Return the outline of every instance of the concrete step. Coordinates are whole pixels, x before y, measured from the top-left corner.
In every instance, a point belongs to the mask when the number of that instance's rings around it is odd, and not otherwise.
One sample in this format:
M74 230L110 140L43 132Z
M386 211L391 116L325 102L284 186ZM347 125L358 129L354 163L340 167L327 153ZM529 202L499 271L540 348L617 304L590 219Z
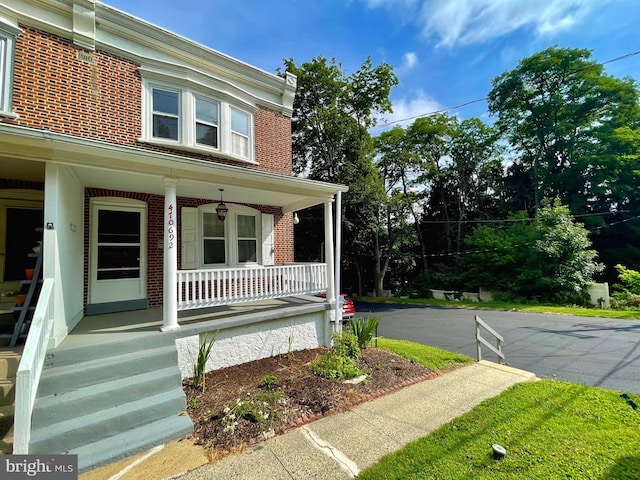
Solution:
M14 409L14 405L8 405L0 407L0 454L11 454L13 449L13 429Z
M193 425L188 415L176 415L163 418L128 431L106 438L97 441L72 450L68 453L78 455L78 468L81 473L86 471L121 459L147 450L151 448L180 438L193 432Z
M175 388L170 391L148 396L126 403L119 403L117 399L113 399L114 406L96 411L82 416L76 416L74 412L69 412L69 416L66 420L32 431L29 452L34 453L62 454L119 435L165 418L177 417L186 412L186 397L181 388Z
M177 366L177 353L175 345L146 350L142 349L138 351L117 356L112 356L81 362L76 364L50 368L43 370L38 391L38 397L44 397L52 395L59 395L88 386L152 371L172 365Z
M14 403L15 395L15 379L0 379L0 406L12 405Z
M89 345L61 347L49 350L45 364L45 369L58 367L75 365L80 363L97 359L123 355L163 347L174 346L177 336L173 332L159 333L153 330L152 334L144 335L133 338L94 344Z
M21 357L21 353L22 349L12 349L2 348L0 351L0 379L15 378L18 367Z
M177 367L173 365L165 368L91 385L59 394L37 398L32 420L32 428L36 430L46 427L64 419L72 412L75 417L87 415L98 410L109 408L117 404L130 402L142 398L146 398L156 394L178 388L181 384L181 376Z

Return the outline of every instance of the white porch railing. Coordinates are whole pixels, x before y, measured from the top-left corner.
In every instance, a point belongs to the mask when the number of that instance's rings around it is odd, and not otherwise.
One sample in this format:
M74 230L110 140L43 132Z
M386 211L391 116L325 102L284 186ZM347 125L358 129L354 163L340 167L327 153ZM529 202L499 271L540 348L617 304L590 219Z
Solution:
M291 296L296 295L317 293L327 290L327 266L323 263L313 263L266 267L259 266L253 267L178 271L178 311L184 310Z
M31 431L31 419L40 378L53 325L53 305L54 279L48 278L44 282L40 293L16 375L16 391L13 454L28 454Z

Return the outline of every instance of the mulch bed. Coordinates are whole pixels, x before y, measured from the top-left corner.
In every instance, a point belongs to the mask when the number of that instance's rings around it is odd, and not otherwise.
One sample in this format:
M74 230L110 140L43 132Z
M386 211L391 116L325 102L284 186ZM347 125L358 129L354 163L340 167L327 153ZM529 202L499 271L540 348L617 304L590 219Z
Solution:
M368 375L361 383L349 384L341 380L324 378L310 371L310 363L324 354L328 349L316 348L276 356L218 370L207 373L204 392L189 380L185 381L183 386L187 396L188 412L195 425L193 440L207 448L212 459L220 458L229 453L238 451L269 436L281 433L323 416L344 411L363 402L425 379L435 377L436 373L424 366L382 349L376 348L363 349L357 367ZM260 401L260 414L269 411L268 419L260 419L250 411L231 419L231 412L241 413L243 406L250 402L255 406L258 399L278 399L276 403L268 405Z

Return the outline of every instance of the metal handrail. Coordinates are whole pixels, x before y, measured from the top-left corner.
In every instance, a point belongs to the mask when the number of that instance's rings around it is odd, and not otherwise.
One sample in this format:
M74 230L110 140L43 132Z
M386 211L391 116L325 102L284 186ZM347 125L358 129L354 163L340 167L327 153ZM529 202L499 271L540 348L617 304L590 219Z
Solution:
M506 363L505 355L502 351L502 343L504 342L504 338L479 317L475 314L476 339L477 353L478 361L482 360L482 354L481 345L484 345L498 356L498 363L501 364ZM492 335L496 338L496 347L490 344L486 339L482 337L480 327L484 328Z

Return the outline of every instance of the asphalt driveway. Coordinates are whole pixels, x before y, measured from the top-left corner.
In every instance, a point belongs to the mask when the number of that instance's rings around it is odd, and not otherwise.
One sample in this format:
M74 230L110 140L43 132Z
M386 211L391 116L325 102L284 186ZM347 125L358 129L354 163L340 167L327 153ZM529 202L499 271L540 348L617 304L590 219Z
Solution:
M381 318L378 333L382 337L410 340L462 353L476 358L474 315L478 315L505 338L503 348L508 364L514 367L534 372L539 378L550 377L564 379L580 383L640 394L640 321L510 312L359 302L355 302L359 317L370 313ZM496 361L495 355L485 349L484 359Z

